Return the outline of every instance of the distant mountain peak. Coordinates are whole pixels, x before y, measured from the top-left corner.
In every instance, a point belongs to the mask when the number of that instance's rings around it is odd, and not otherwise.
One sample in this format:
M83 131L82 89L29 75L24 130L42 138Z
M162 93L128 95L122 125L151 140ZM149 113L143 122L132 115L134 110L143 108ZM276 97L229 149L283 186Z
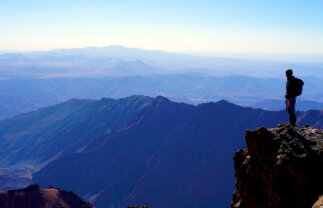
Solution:
M123 48L121 49L127 48L125 46L121 45L109 45L104 47L109 48Z
M198 106L198 107L203 109L204 108L220 108L227 109L238 108L242 108L241 106L231 103L228 101L223 99L217 102L213 102L203 103L199 105Z
M161 95L158 96L154 98L156 99L153 100L158 101L165 101L170 102L170 100L168 98Z
M171 104L176 102L173 102L167 98L163 96L159 95L160 96L155 97L152 102L151 105L159 105L164 107L168 105L166 104Z
M217 104L226 105L228 104L235 105L226 100L222 99L219 101L215 103Z

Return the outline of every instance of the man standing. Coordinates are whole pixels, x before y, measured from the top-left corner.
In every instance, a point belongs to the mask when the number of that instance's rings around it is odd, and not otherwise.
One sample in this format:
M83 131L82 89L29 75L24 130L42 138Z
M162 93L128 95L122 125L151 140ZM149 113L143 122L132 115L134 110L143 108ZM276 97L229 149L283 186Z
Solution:
M289 69L285 71L287 79L286 86L286 93L285 98L286 110L289 114L290 123L294 128L296 124L296 116L295 111L296 97L302 94L302 88L304 84L303 81L293 76L293 72L292 69Z

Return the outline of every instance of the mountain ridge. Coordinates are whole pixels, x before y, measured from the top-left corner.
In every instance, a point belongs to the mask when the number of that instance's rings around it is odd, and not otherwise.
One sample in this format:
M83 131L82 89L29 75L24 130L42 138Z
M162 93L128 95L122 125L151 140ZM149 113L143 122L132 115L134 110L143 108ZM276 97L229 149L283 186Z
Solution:
M283 119L287 120L287 113L282 111L274 112L242 107L223 101L195 106L182 103L175 103L159 95L129 122L115 132L102 138L100 145L88 152L77 154L73 154L50 163L38 172L33 175L35 181L43 186L54 185L68 190L73 189L81 196L85 196L89 199L96 195L95 201L91 201L98 207L115 206L125 206L129 204L146 204L159 207L186 206L198 206L202 207L217 206L225 206L228 202L234 186L228 181L233 180L232 160L230 155L237 149L243 147L243 141L239 139L243 137L244 128L256 128L259 124L269 126L275 126ZM167 196L174 200L161 200L160 195ZM210 187L207 180L212 184L217 184L218 188ZM82 170L82 175L75 176L77 170ZM211 198L215 196L224 200L215 201ZM199 194L197 190L211 190ZM209 173L215 173L218 169L222 171L214 175ZM198 196L199 200L195 201L193 195ZM93 172L101 174L93 176ZM181 179L174 177L181 175ZM72 177L75 182L70 182ZM220 118L226 118L226 122ZM202 188L198 181L202 183ZM186 192L182 190L190 190Z
M3 160L1 164L3 168L13 168L2 172L0 179L2 187L31 183L28 181L16 183L7 174L17 173L14 168L24 165L30 169L19 172L29 174L40 171L32 175L33 179L43 187L51 185L67 190L72 190L87 199L93 199L97 207L111 205L147 204L159 207L156 189L165 195L174 196L173 201L159 201L163 206L168 207L174 204L181 206L197 205L202 207L213 206L225 206L229 201L233 187L233 174L231 154L237 149L244 147L242 139L245 128L255 128L260 125L272 127L283 121L288 121L288 113L281 111L275 112L243 107L224 101L206 103L195 106L190 104L174 102L163 96L152 98L144 96L133 96L117 100L106 98L98 100L83 100L74 99L59 105L37 111L0 122L0 147ZM322 125L320 111L314 111L309 113L299 113L300 117L299 122L304 125L303 120L313 125ZM201 196L201 201L194 201L194 195ZM213 184L219 184L218 188L209 187ZM222 199L215 202L213 195ZM196 190L211 190L204 193ZM173 176L182 175L181 179ZM17 147L20 151L13 152ZM173 186L173 191L167 188ZM159 182L166 181L164 185ZM146 193L151 193L149 198ZM10 150L9 144L13 145Z
M51 187L47 189L41 189L38 185L34 184L22 189L5 191L0 191L0 207L5 208L46 208L44 207L53 208L94 208L90 203L80 198L72 192L68 192L58 189Z
M143 96L133 96L128 98L116 100L110 99L102 99L98 101L73 99L58 105L48 107L10 119L4 120L0 122L0 144L2 151L0 151L1 159L0 166L6 166L19 162L21 157L16 150L23 147L24 157L25 161L36 159L36 164L40 162L44 162L62 151L56 147L60 142L66 146L66 152L76 151L83 146L87 144L87 141L96 135L100 135L105 132L120 126L130 118L135 113L145 106L151 99ZM37 162L39 156L44 157ZM29 152L30 157L25 153ZM14 143L9 148L10 143ZM50 143L55 142L54 146ZM13 151L13 155L9 153Z

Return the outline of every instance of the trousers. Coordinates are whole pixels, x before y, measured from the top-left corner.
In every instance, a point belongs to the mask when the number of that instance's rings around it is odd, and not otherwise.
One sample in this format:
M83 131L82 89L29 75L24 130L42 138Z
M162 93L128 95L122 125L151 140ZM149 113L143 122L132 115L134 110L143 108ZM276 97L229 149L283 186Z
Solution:
M296 98L288 98L290 99L286 99L286 110L289 114L289 117L290 123L293 127L294 126L296 125L296 116L295 112Z

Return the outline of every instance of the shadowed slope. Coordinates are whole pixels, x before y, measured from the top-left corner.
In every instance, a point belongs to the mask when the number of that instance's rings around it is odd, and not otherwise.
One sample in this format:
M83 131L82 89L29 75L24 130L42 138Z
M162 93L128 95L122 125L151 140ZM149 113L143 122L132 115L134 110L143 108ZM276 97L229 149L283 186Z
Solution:
M133 96L126 98L117 100L104 98L98 101L90 100L80 100L74 99L61 104L49 107L0 122L0 167L3 167L17 164L18 162L30 165L40 165L60 156L65 154L82 150L95 137L111 131L120 127L150 102L151 98L140 96Z
M245 128L255 128L260 125L265 125L271 127L276 125L282 120L287 120L286 112L272 112L249 108L245 108L223 101L216 103L208 103L196 106L172 102L162 97L157 97L153 101L122 128L102 139L102 145L88 153L74 154L63 158L51 163L34 175L34 180L44 186L53 185L69 190L73 190L89 199L96 195L92 202L98 207L121 206L132 204L147 204L153 207L224 207L228 205L234 188L234 181L232 157L235 150L244 146L242 138Z

